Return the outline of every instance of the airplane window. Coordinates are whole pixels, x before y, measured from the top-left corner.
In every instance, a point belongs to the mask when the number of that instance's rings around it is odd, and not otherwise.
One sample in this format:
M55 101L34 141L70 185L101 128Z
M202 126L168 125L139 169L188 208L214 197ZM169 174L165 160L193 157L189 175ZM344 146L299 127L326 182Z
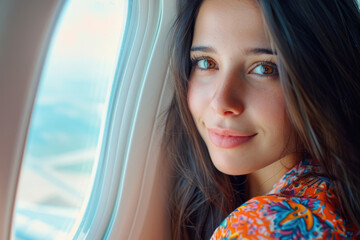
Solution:
M15 239L70 239L82 217L89 199L99 158L105 124L109 106L112 100L111 95L127 14L127 3L123 0L79 0L66 2L58 19L45 62L32 115L18 188L14 221L14 231Z

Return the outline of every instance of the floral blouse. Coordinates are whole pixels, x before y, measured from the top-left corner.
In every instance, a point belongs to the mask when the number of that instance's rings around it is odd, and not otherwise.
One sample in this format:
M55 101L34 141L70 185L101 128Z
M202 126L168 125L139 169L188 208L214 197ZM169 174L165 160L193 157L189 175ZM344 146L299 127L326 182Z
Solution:
M308 160L303 160L288 171L267 195L252 198L234 211L223 221L213 234L211 240L259 239L349 239L360 239L360 230L349 223L340 215L338 200L334 194L329 179L315 174L305 174L308 173L321 173L319 166L314 165Z

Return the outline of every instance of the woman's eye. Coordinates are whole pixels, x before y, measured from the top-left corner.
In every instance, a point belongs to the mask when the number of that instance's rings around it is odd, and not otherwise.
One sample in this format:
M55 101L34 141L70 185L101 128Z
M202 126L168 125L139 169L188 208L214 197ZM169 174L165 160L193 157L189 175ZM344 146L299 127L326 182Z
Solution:
M260 64L254 68L251 72L260 75L268 75L272 76L274 75L278 75L278 70L276 65L271 63L262 63L264 64Z
M199 59L201 60L197 60L195 64L196 67L202 70L218 69L217 68L217 66L214 60L208 59Z

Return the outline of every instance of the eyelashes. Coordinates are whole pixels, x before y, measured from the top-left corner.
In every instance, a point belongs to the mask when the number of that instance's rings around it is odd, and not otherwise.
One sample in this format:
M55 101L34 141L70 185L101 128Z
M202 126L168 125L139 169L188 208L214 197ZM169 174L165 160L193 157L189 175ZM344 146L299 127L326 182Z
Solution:
M251 73L259 75L274 76L278 76L279 74L277 65L275 63L268 61L263 61L256 65L250 72Z
M196 58L191 58L191 66L201 70L207 70L218 69L218 67L216 61L214 59L207 57L194 57Z
M250 74L254 74L261 77L277 77L279 74L277 64L271 61L260 61L253 64L252 65L247 73ZM202 71L219 70L219 67L217 63L213 58L206 56L202 56L198 57L192 57L190 60L192 69L197 69Z

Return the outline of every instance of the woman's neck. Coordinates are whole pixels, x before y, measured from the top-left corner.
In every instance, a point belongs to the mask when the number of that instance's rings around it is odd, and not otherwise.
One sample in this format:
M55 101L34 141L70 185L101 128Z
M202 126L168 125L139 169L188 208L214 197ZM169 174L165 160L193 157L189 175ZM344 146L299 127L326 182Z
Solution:
M287 172L298 162L302 159L302 154L297 153L293 153L288 155L269 165L265 167L247 175L247 190L249 199L254 197L263 195L269 192L273 187L284 175Z

